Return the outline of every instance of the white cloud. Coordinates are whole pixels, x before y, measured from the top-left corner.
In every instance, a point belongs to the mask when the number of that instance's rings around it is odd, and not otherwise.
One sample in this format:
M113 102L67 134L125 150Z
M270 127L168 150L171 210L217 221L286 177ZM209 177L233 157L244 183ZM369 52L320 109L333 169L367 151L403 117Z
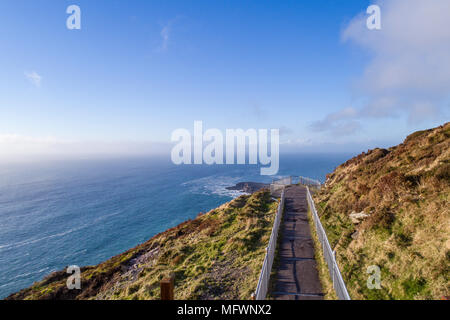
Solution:
M168 50L170 45L173 43L172 38L174 24L175 25L180 19L185 18L181 15L179 15L174 18L170 20L162 26L160 33L161 41L160 45L158 46L157 51L162 52L164 52Z
M406 0L380 1L376 2L381 8L381 30L369 30L366 26L367 15L363 12L351 21L342 33L343 42L352 42L366 50L372 56L356 86L358 96L364 99L365 103L359 108L353 112L346 114L339 112L329 115L324 119L313 124L313 128L326 130L326 125L332 130L337 126L344 126L357 128L356 122L364 118L376 118L393 117L404 115L408 117L409 122L417 122L429 119L436 119L448 106L446 102L450 96L450 0Z
M161 51L165 51L168 49L169 41L171 30L171 23L170 23L163 27L160 33L161 39L162 37L162 42L160 48Z
M0 134L0 145L8 145L29 144L44 144L59 143L64 142L63 140L59 140L53 137L37 137L25 136L14 134Z
M315 122L311 125L311 129L316 132L330 132L334 136L341 136L350 135L357 132L361 129L361 125L356 121L352 119L358 118L359 112L356 108L348 107L334 113L329 114L323 119Z
M443 94L448 94L450 86L450 2L446 0L434 0L430 1L416 0L379 1L382 11L382 31L369 31L365 26L366 16L360 16L354 19L344 31L342 35L344 41L352 41L367 49L373 54L373 59L366 68L363 78L363 89L374 95L386 95L417 90L422 93Z
M279 127L279 132L280 136L289 136L293 134L294 133L294 129L293 131L292 129L284 125Z
M87 141L58 139L54 137L38 137L13 134L0 134L0 159L23 159L30 156L45 157L50 157L55 156L60 157L83 156L112 156L135 155L145 155L167 153L170 151L170 144L148 142L148 141Z
M37 72L33 71L34 72L25 72L25 76L34 86L39 87L40 87L42 79L42 78Z
M252 104L250 112L251 112L251 116L255 117L260 120L264 120L268 117L268 113L266 109L260 105L256 103L254 104Z
M281 145L290 146L301 147L305 146L309 146L313 145L313 140L309 138L296 138L294 139L289 139L280 143Z

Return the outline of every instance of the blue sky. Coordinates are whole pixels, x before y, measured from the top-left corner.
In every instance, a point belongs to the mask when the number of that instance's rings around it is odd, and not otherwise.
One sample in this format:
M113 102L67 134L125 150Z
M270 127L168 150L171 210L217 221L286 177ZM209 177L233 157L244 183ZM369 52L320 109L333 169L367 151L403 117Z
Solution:
M171 132L178 128L192 128L194 120L202 120L206 128L282 128L282 142L296 148L316 146L326 150L330 145L360 151L378 145L388 146L399 143L408 134L415 130L439 125L448 120L449 100L448 73L442 71L441 88L427 82L430 87L416 95L415 84L383 82L382 90L361 89L374 65L380 64L383 73L402 80L393 61L403 61L398 52L385 52L397 27L393 22L403 9L378 2L386 13L387 29L374 35L373 46L364 42L359 23L372 1L353 0L283 1L150 1L98 0L94 1L4 0L0 2L0 136L5 140L51 143L64 141L139 142L169 142ZM66 29L66 8L73 3L81 7L82 30ZM420 72L427 74L435 66L424 65ZM402 43L403 36L400 31L394 41ZM389 100L381 113L378 106ZM423 19L433 20L432 13ZM429 38L426 32L418 38ZM445 63L449 56L440 57ZM409 42L405 40L405 45L415 46Z

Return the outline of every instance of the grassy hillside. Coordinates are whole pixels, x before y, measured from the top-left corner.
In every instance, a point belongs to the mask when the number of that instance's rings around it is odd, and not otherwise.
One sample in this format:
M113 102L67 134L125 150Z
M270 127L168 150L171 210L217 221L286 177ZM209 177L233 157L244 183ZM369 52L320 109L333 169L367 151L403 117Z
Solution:
M7 298L9 299L159 299L159 281L170 272L175 272L175 299L249 299L256 288L265 253L265 248L268 244L278 202L272 200L268 190L261 190L250 196L242 196L220 207L167 231L157 235L147 242L97 265L82 268L82 279L81 290L68 290L66 286L67 274L65 270L53 273L42 281Z
M449 268L450 264L450 208L449 203L450 181L450 122L438 128L417 132L407 137L403 144L387 149L376 149L360 155L343 164L327 177L326 185L314 196L317 207L331 244L336 250L336 256L352 299L439 299L450 294ZM368 277L367 268L374 264L381 268L381 290L368 290L366 283Z

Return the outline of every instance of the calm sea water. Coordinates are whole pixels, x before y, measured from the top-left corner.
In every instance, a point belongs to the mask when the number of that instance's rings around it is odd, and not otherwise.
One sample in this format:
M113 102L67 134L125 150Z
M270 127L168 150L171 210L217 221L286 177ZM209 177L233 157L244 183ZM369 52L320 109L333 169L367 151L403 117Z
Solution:
M229 191L224 188L241 181L270 182L273 177L260 176L258 166L174 166L168 159L158 158L139 159L60 161L32 164L0 165L0 299L27 286L54 271L69 265L94 265L149 239L154 235L195 216L200 212L205 212L239 195L237 191ZM279 176L292 175L302 175L321 180L338 165L348 159L350 155L287 155L281 157Z

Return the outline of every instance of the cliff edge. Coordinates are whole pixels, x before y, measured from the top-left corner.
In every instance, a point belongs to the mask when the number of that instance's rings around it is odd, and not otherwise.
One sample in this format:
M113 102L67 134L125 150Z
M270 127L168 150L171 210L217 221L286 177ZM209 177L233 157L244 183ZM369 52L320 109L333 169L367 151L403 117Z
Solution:
M171 272L175 273L175 299L249 299L256 288L278 203L272 199L268 190L264 189L250 195L244 195L205 214L201 214L195 219L187 221L156 236L144 243L95 266L81 267L81 289L68 289L66 283L69 276L65 270L54 272L41 281L6 298L7 300L40 299L160 299L160 280Z

